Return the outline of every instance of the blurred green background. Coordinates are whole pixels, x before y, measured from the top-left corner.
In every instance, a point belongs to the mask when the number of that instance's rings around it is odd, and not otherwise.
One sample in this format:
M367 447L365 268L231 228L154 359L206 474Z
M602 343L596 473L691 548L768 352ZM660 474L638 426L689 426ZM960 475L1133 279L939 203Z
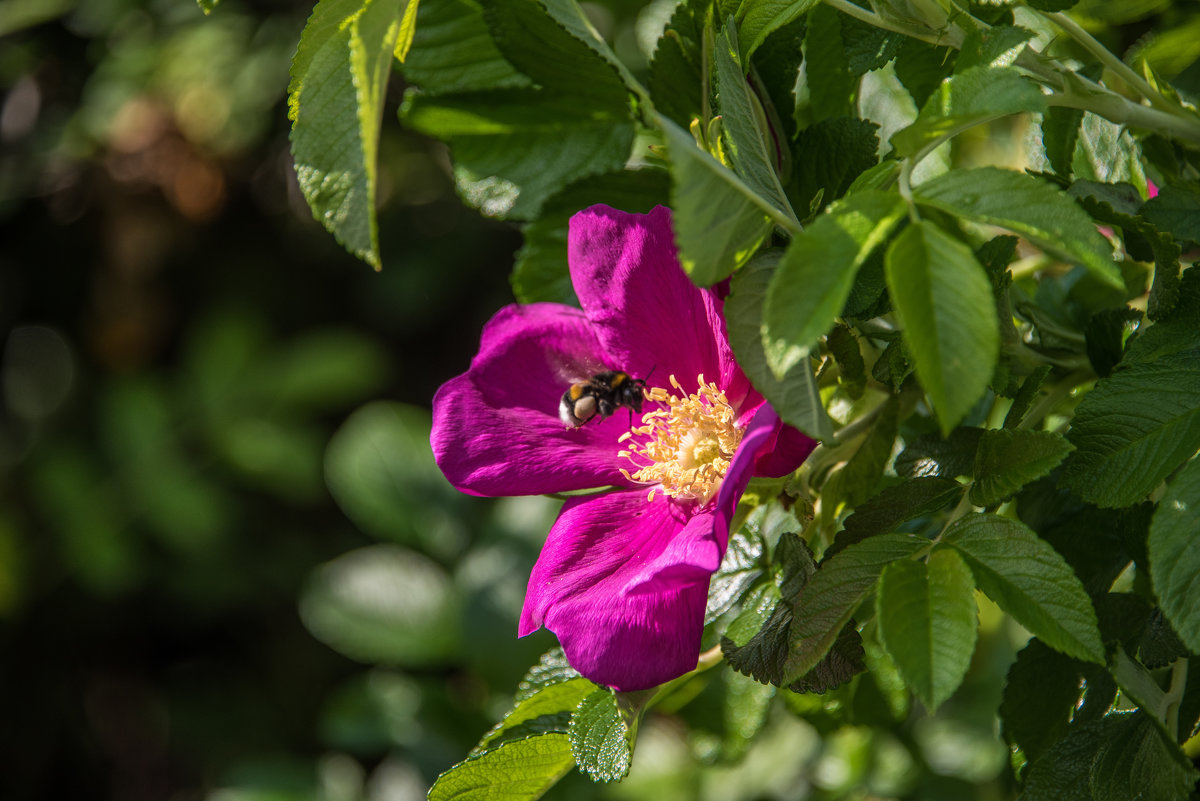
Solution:
M414 800L504 712L520 676L554 641L548 634L514 638L525 580L556 507L549 499L480 500L459 495L444 483L428 451L429 402L438 384L467 368L484 321L511 297L507 280L520 232L464 208L453 193L445 148L402 130L394 115L404 84L394 80L381 143L380 231L385 268L378 274L349 257L310 216L291 175L285 98L289 61L310 6L281 0L224 0L207 19L191 0L0 0L0 705L0 799ZM710 671L660 707L642 729L633 774L621 785L602 787L572 775L552 793L558 798L755 799L913 798L994 800L1011 797L1006 754L994 717L1002 677L1023 637L983 600L983 635L968 682L937 718L927 718L897 691L887 664L830 695L771 699L758 685L724 670ZM673 3L589 6L624 59L639 71ZM775 704L753 747L743 721L727 718L723 697Z

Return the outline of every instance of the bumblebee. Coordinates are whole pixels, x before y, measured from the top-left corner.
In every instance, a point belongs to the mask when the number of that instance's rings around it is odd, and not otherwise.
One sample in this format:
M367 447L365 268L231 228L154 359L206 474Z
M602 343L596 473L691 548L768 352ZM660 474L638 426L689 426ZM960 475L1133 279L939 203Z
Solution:
M640 413L646 381L642 379L637 379L622 371L604 371L594 375L586 381L572 384L563 395L560 402L560 418L567 427L579 427L597 416L601 422L619 407L624 406L631 410L631 417L634 412Z

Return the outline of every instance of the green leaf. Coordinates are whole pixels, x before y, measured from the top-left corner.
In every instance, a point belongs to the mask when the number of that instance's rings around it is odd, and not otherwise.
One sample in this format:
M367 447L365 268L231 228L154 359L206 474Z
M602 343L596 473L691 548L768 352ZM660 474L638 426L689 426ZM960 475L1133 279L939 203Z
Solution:
M1042 365L1033 370L1022 383L1005 417L1003 425L1005 429L1013 429L1019 425L1037 397L1044 381L1051 373L1053 368L1049 365Z
M891 136L891 143L899 156L911 156L944 138L983 122L1022 112L1043 112L1046 100L1037 85L1012 67L974 67L948 78L931 94L914 122ZM968 171L955 169L955 173Z
M839 383L849 396L856 400L862 397L866 387L866 378L865 365L857 337L849 327L843 324L836 324L827 337L827 346L838 367Z
M419 5L412 48L404 61L403 70L405 78L429 94L459 93L493 89L531 87L533 82L509 62L496 46L479 5L475 0L427 0Z
M773 210L771 204L757 195L735 174L697 146L693 138L660 113L654 117L667 142L673 186L672 195L673 222L682 265L696 284L706 286L721 280L746 263L770 233L771 222L768 216Z
M998 354L998 330L990 284L970 249L927 220L909 226L892 244L886 254L885 270L889 292L903 325L903 335L922 384L931 401L944 435L949 433L979 399L991 379Z
M1178 301L1180 284L1180 246L1169 234L1163 233L1135 213L1142 203L1141 196L1136 187L1128 183L1108 184L1082 180L1073 183L1068 190L1095 221L1120 227L1126 248L1130 256L1139 260L1153 260L1155 266L1153 283L1147 304L1147 312L1150 319L1157 320L1168 314Z
M820 121L799 133L794 148L795 152L804 155L795 162L789 194L794 200L796 208L809 209L819 192L826 205L844 196L860 174L876 166L878 145L878 124L845 116Z
M1113 262L1111 246L1097 230L1093 221L1065 192L1048 182L1023 173L989 167L955 170L914 187L914 196L918 203L935 207L952 215L976 222L999 226L1024 236L1047 252L1083 266L1101 281L1117 289L1125 288L1119 270Z
M1075 448L1061 436L1053 432L1009 429L986 430L980 440L976 456L974 475L975 479L970 491L970 500L973 505L983 507L994 506L1012 497L1020 488L1053 470Z
M971 568L980 589L1028 630L1058 651L1086 661L1105 664L1105 652L1100 636L1095 611L1087 594L1069 565L1052 547L1024 525L1011 519L989 514L970 514L953 524L944 535L942 543L958 550Z
M815 572L815 564L807 547L797 535L790 533L780 537L773 564L778 590L774 595L778 600L765 618L751 608L744 624L730 627L720 645L731 668L760 682L804 693L823 693L847 681L864 669L862 641L851 620L841 631L828 652L815 666L802 676L788 682L786 677L790 629L795 599ZM756 617L760 622L756 629L745 626Z
M1105 508L1128 506L1145 498L1162 480L1200 449L1200 349L1164 356L1148 363L1135 363L1098 382L1078 406L1068 438L1077 449L1066 462L1062 483L1085 500Z
M317 568L307 582L300 599L300 615L306 627L317 639L350 658L365 662L421 667L443 663L455 655L460 647L460 605L448 576L438 564L418 552L390 544L369 546L348 552Z
M383 100L391 70L405 0L320 0L305 26L292 66L289 90L289 117L292 122L291 149L300 188L315 217L352 253L378 268L380 264L375 207L379 131L382 119Z
M619 781L628 774L632 758L633 733L625 723L613 692L605 687L593 692L584 699L572 718L569 730L572 751L580 770L595 781L602 782Z
M768 134L760 123L763 113L761 104L748 85L738 49L737 33L731 20L717 38L714 55L718 93L718 107L731 161L736 172L753 192L770 203L780 213L791 220L797 230L800 226L785 195L778 176L778 155L767 151Z
M1048 161L1056 174L1066 179L1072 175L1072 161L1079 135L1084 112L1078 109L1072 109L1056 106L1048 109L1044 112L1041 126L1043 147Z
M1076 661L1053 650L1037 639L1033 639L1019 652L1008 672L999 711L1005 740L1023 750L1028 761L1032 763L1066 735L1071 717L1080 697L1080 675Z
M822 505L831 512L843 504L852 508L863 502L874 493L892 453L898 429L899 402L896 396L891 396L885 402L885 406L874 422L866 438L846 463L826 483L822 490Z
M573 97L580 103L612 111L628 103L628 90L615 63L607 59L595 39L594 32L574 18L575 13L561 0L481 0L485 20L500 51L509 61L541 88Z
M874 249L882 245L891 231L904 215L905 207L896 195L869 189L853 195L836 204L793 239L781 260L768 288L763 319L763 336L768 365L777 378L781 378L808 358L818 338L827 332L848 298L856 273Z
M504 743L498 747L459 763L438 777L428 794L428 801L533 801L539 798L576 764L567 733L553 732Z
M907 39L897 54L894 67L897 78L909 93L918 109L925 105L932 94L952 71L959 51L949 47L935 47L915 39Z
M844 530L837 535L833 543L825 552L825 558L829 558L849 545L875 535L893 532L902 523L932 514L944 508L961 497L963 486L953 479L930 476L910 479L889 487L856 507L854 512L844 521Z
M760 523L767 510L777 508L771 505L757 507L741 528L731 534L727 549L720 566L711 579L705 618L705 624L711 623L737 605L765 572L764 558L765 544L760 529Z
M842 39L846 54L847 68L851 75L860 76L867 72L880 69L895 57L907 38L902 34L880 28L847 15L840 18Z
M210 14L219 3L221 0L197 0L198 5L205 15Z
M513 701L519 703L552 686L579 678L580 674L571 667L561 648L553 648L542 655L536 665L532 666L520 682ZM571 710L575 707L582 696L570 706Z
M980 67L984 68L1009 67L1016 61L1025 47L1026 42L1034 36L1034 32L1023 27L1008 25L998 25L984 28L970 28L965 38L954 67L956 73L962 73L972 68Z
M1147 714L1139 712L1131 715L1110 715L1105 721L1106 729L1090 772L1090 783L1095 801L1124 801L1135 798L1158 799L1183 799L1193 791L1200 773L1174 742L1168 742L1160 729Z
M627 89L643 92L634 76L599 33L585 14L579 3L574 0L539 0L540 4L554 21L575 39L582 42L599 56L616 71ZM537 53L535 58L544 62L547 50L555 48L552 42L539 31L534 31L526 28L534 37L530 50ZM569 86L576 86L575 82L571 81Z
M784 669L788 648L788 633L792 618L791 604L816 571L816 564L806 544L794 533L785 533L780 537L771 566L775 585L779 588L772 595L778 599L768 616L756 630L749 632L750 636L744 637L745 631L731 629L722 640L722 647L731 668L760 682L784 686Z
M445 140L451 147L457 184L466 201L490 216L526 219L536 218L547 198L573 182L592 175L614 172L623 169L634 137L628 109L588 105L589 100L550 90L509 89L432 97L409 92L401 113L412 129Z
M394 57L401 63L405 63L415 38L417 21L419 10L419 0L410 0L407 5L400 21L400 28L394 50Z
M737 19L741 51L749 58L772 32L798 19L818 4L819 0L752 0L739 5Z
M977 629L977 615L971 571L954 550L940 549L930 554L927 564L919 561L904 560L891 563L882 572L876 597L876 617L880 642L888 651L905 681L932 714L962 683L974 651Z
M803 44L807 26L807 18L801 17L773 32L754 54L750 77L766 96L764 100L770 125L778 139L788 142L794 141L797 127L796 116L797 99L795 90L801 65L804 59ZM789 172L785 169L781 174L781 180L787 185ZM789 156L787 145L783 147L785 159ZM799 166L796 162L792 162L792 167Z
M892 562L910 557L929 543L924 539L898 534L884 534L852 545L825 562L804 589L795 605L791 631L791 646L784 679L800 678L814 668L829 651L858 606L875 586L883 569Z
M900 476L915 478L936 476L950 478L972 474L979 442L983 433L982 429L970 427L958 427L946 439L936 434L920 437L909 444L896 458L895 469Z
M1088 360L1099 377L1108 377L1123 357L1127 337L1141 324L1143 315L1141 311L1127 307L1118 308L1101 310L1090 318L1085 329L1085 344Z
M570 217L582 209L601 203L632 213L647 213L655 206L668 203L669 177L662 169L626 170L592 177L571 185L547 200L538 219L523 228L524 244L517 254L511 280L515 297L522 303L547 301L578 305L571 282L567 260L568 225Z
M522 682L522 693L518 693L514 706L480 741L472 751L472 755L481 754L511 740L522 739L533 734L567 731L576 710L583 701L598 691L595 684L571 671L575 675L563 674L554 676L555 681L547 681L547 675L538 676L543 683L534 691L529 691L528 680Z
M1192 652L1200 653L1200 586L1195 579L1200 573L1200 548L1196 547L1200 538L1200 459L1193 458L1169 485L1153 517L1148 544L1151 574L1155 590L1165 614L1179 636Z
M656 110L686 130L693 119L700 118L702 111L701 87L703 82L700 67L701 57L702 23L697 21L695 12L689 3L679 3L659 40L649 67L648 86Z
M732 277L730 294L726 301L725 312L730 344L739 363L755 387L770 403L783 420L817 439L832 437L832 425L822 403L810 363L806 360L796 363L780 381L768 367L760 325L769 282L780 258L780 251L766 251Z
M1183 272L1178 301L1169 314L1149 327L1142 326L1136 336L1129 341L1125 359L1128 364L1152 361L1162 356L1200 348L1200 270L1190 269Z
M855 100L859 89L860 77L851 73L843 40L841 14L828 5L818 4L810 13L805 49L806 55L805 72L809 93L809 103L806 113L813 123L829 118L857 116Z
M1163 186L1157 196L1148 200L1139 211L1140 215L1161 231L1168 232L1181 242L1200 242L1200 190L1190 185Z

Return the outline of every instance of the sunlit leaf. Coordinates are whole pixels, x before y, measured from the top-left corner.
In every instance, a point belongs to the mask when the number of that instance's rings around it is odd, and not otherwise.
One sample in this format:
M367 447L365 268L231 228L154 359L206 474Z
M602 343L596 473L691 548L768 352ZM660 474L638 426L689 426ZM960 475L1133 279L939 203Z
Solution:
M888 248L885 266L890 295L904 326L903 335L915 363L917 375L931 400L944 436L950 432L981 396L991 379L998 352L998 331L990 285L982 269L969 248L927 220L909 226Z
M292 67L289 91L289 116L292 121L292 153L301 190L315 216L352 253L378 268L380 261L375 208L379 131L382 118L383 100L391 70L405 0L320 0L306 24Z

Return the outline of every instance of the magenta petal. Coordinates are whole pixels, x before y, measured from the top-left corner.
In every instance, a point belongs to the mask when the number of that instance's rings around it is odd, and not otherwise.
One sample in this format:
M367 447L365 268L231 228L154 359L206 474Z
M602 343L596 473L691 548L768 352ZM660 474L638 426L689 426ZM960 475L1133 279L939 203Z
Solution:
M669 387L668 377L673 373L689 392L695 391L699 373L724 388L735 406L750 387L736 364L726 338L721 302L713 292L696 287L682 270L677 257L669 210L659 206L648 214L631 214L598 204L574 215L569 223L568 256L573 284L583 309L593 323L606 350L618 361L618 367L642 378L649 376L651 385Z
M784 424L777 429L777 434L772 442L767 443L760 448L753 475L773 478L787 475L797 469L815 448L818 442L792 426Z
M621 414L574 429L566 427L557 416L562 393L572 384L610 365L587 319L579 310L557 304L541 303L503 308L483 329L480 351L466 373L445 383L434 397L431 445L437 462L449 481L461 491L479 495L513 495L549 493L614 485L632 485L618 470L628 464L618 456L618 438L630 425Z
M762 404L748 424L718 492L715 508L714 523L714 535L721 543L723 548L727 544L730 524L738 502L755 473L754 468L760 453L776 436L781 422L770 404Z
M696 668L710 575L719 566L725 547L714 538L711 512L698 512L661 497L650 503L643 489L568 500L552 529L531 575L519 630L522 637L543 625L557 635L572 666L589 679L624 691L653 687Z

